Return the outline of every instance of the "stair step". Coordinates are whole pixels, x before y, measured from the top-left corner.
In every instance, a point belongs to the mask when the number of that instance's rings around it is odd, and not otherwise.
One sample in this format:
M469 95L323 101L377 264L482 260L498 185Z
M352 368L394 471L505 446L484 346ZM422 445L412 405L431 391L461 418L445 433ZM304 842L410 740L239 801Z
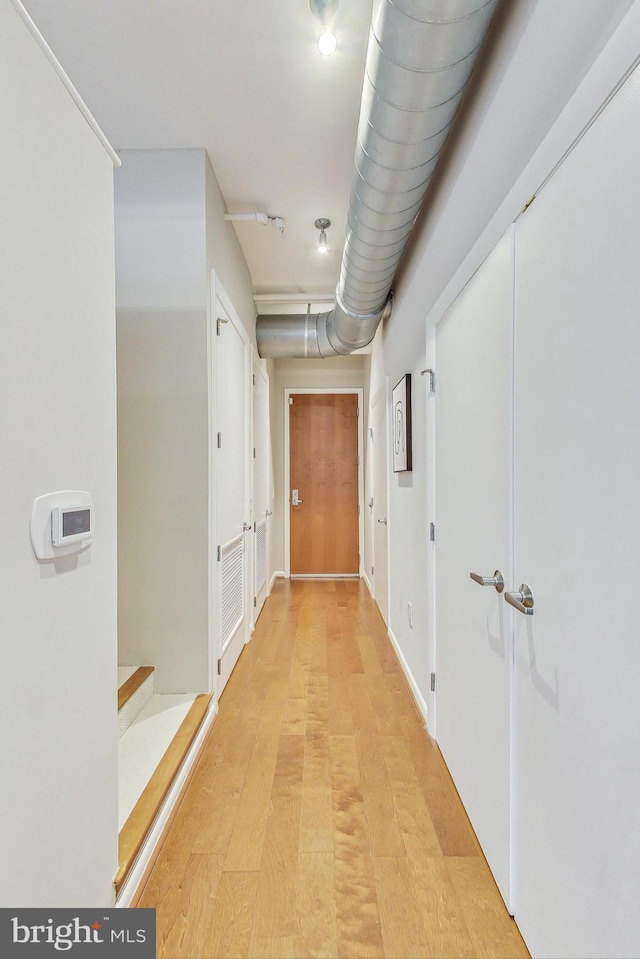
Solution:
M153 823L189 749L203 721L212 698L212 694L203 694L188 698L192 700L185 715L174 734L172 739L160 747L157 765L121 828L119 835L119 868L115 878L116 893L119 892ZM154 698L131 731L130 738L135 739L139 730L141 734L140 742L123 742L119 748L119 775L125 775L124 765L131 766L139 772L139 758L142 753L148 758L151 750L145 742L149 729L142 734L141 725L151 726L164 707L158 700L166 700L168 709L183 712L178 701L187 697L166 695ZM125 753L130 753L130 760L126 758Z
M152 697L154 693L154 666L143 666L141 667L128 667L127 671L133 670L118 689L118 738L120 739Z

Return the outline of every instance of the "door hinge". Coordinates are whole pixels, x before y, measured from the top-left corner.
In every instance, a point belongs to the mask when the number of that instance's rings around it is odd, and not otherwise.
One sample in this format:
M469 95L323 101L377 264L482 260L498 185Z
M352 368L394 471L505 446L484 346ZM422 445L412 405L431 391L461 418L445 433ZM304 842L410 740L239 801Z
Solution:
M357 459L357 466L361 465L360 464L360 457L358 454Z
M372 566L371 569L371 575L374 576L374 566Z
M219 546L217 546L217 561L220 562L221 560L221 547Z
M256 378L255 374L252 374L252 380L254 387L256 384Z
M435 394L435 371L429 368L421 371L421 375L429 374L429 391Z
M357 515L360 516L360 506L358 503L357 510Z
M374 437L374 433L373 428L369 428L369 432L370 438L372 441Z
M217 432L217 448L221 450L222 446L221 432Z
M435 542L436 536L436 529L435 525L432 521L430 524L430 541Z
M357 410L357 416L359 419L360 415L360 408L358 405Z
M219 336L221 335L221 325L229 322L226 318L218 317L216 321L216 335Z
M521 214L523 214L532 204L536 198L536 194L535 194L527 201L522 209Z
M361 556L359 552L358 555L358 566L360 569Z
M253 603L255 609L257 606L257 597L254 596L254 600Z
M256 459L256 449L254 446L253 451L253 459Z
M436 674L435 672L431 672L431 690L433 693L436 689Z
M293 405L293 397L289 397L289 405Z
M217 672L218 676L220 676L222 671L221 659L218 659L217 664Z

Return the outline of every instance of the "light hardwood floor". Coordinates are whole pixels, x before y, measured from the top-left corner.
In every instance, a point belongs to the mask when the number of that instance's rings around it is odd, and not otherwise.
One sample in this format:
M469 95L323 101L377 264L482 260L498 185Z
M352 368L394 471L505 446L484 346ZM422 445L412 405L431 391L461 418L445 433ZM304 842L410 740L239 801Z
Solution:
M516 959L529 956L514 921L508 916L437 747L424 730L376 608L363 584L357 581L278 581L220 701L220 712L138 904L157 909L158 957L225 957L402 957L501 957Z

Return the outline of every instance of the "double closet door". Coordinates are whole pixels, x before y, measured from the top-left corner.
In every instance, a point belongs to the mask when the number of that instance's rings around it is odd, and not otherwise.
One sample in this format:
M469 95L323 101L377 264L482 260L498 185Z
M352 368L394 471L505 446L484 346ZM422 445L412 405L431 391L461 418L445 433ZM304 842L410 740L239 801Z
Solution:
M640 571L640 242L637 235L640 218L640 79L636 72L616 94L455 302L436 330L438 381L436 454L438 739L503 896L534 956L636 956L640 942L640 708L640 652L634 592ZM532 591L520 610L506 603L506 594L522 601L525 586Z

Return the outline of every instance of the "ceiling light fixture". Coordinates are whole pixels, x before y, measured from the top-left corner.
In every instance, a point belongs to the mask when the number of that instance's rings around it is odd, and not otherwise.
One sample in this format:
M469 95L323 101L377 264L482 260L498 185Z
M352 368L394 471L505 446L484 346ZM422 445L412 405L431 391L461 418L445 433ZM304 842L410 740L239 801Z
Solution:
M312 12L319 20L322 26L322 31L318 39L318 50L322 55L327 57L332 55L335 51L337 47L337 40L333 30L333 21L338 8L338 0L310 0L310 7Z
M326 230L331 225L331 221L326 218L319 218L315 220L315 226L320 232L317 249L317 253L324 254L328 253L328 248Z
M331 56L335 51L337 47L337 40L335 36L332 32L327 30L320 35L317 42L319 52L324 56Z

